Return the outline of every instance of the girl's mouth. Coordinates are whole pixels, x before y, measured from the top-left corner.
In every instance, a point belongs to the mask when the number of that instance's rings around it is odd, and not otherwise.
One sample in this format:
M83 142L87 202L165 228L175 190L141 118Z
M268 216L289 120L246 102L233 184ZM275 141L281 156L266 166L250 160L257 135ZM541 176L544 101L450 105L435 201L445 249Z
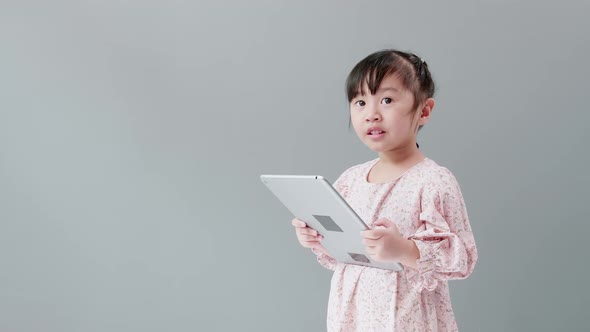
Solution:
M384 136L385 134L385 132L381 131L374 131L369 133L368 132L368 136L372 139L378 139Z

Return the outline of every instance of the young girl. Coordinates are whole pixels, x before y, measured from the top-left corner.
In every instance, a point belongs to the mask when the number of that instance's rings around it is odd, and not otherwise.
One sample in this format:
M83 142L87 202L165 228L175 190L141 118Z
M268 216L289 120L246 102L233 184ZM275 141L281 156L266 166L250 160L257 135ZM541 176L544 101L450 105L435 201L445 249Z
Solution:
M467 278L471 273L477 260L477 252L464 201L457 181L451 172L423 155L416 142L417 132L429 121L434 105L434 84L426 62L414 54L393 50L384 50L369 55L353 68L346 81L351 123L360 140L372 150L378 152L378 158L351 167L344 171L334 183L335 188L371 228L358 234L372 260L381 261L397 261L404 265L404 270L396 272L361 266L340 263L333 259L321 244L322 236L298 219L292 220L301 246L312 249L321 265L334 271L328 304L327 331L454 331L458 329L453 313L447 280Z

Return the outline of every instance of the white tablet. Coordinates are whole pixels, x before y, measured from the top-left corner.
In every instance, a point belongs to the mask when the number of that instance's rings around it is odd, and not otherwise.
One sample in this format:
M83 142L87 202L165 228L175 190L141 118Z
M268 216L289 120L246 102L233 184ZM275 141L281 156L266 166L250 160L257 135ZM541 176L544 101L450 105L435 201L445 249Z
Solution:
M366 253L360 232L369 228L325 178L321 176L311 175L260 175L261 180L267 187L297 219L304 221L311 228L315 230L324 237L322 244L330 254L338 261L343 263L360 265L396 271L402 270L404 266L395 262L376 262L371 260L370 256Z

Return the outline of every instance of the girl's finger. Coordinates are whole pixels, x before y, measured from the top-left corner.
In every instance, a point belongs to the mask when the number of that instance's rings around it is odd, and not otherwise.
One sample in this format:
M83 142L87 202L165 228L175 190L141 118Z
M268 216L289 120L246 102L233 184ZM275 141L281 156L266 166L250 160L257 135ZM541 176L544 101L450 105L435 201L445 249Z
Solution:
M365 237L362 241L362 243L366 245L367 246L375 246L378 242L378 240L374 240L366 238Z
M366 239L378 240L379 239L384 236L385 232L384 232L381 230L369 230L367 231L363 231L361 232L361 236Z
M318 235L317 231L314 230L310 228L298 228L300 227L296 228L296 231L298 234L305 235L317 236Z
M300 235L299 238L300 240L305 241L310 241L319 242L319 241L318 237L309 235Z
M305 241L301 244L303 244L303 246L308 247L315 247L319 246L319 242L313 241Z
M317 236L318 234L318 232L316 230L309 228L305 228L306 233L304 233L308 235Z
M307 226L306 223L296 218L295 218L293 219L292 220L292 225L296 227L303 227L303 228Z

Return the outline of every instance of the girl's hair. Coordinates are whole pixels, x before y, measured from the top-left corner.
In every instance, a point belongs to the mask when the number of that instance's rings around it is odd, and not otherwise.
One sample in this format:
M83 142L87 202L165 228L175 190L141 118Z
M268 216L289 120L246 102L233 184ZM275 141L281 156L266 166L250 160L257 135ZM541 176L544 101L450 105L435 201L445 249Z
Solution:
M346 80L346 92L349 103L357 96L363 93L362 89L365 83L371 94L375 94L383 79L390 74L398 75L402 81L403 87L411 91L414 97L413 111L417 111L417 107L425 100L434 96L435 90L435 85L426 62L414 53L404 52L393 49L386 49L371 54L359 62L351 71Z

